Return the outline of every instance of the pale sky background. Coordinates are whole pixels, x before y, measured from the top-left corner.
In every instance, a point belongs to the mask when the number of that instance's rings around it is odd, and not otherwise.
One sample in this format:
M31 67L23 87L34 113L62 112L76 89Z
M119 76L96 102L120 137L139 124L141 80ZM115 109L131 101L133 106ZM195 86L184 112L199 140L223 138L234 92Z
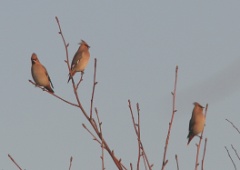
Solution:
M1 85L0 138L0 170L14 170L18 168L10 161L7 155L11 155L24 170L66 170L69 166L69 159L73 155L72 170L87 169L101 169L101 148L83 128L82 123L88 124L79 109L66 104L30 84L27 79L32 79L30 70L31 66L30 57L33 52L37 53L39 59L46 67L52 80L56 94L75 103L71 84L67 84L68 72L65 62L65 52L62 40L59 34L55 16L59 18L66 40L69 44L69 54L71 60L81 39L85 40L90 46L91 59L84 75L84 80L79 90L80 97L85 109L89 111L92 86L94 57L98 60L97 73L97 84L94 102L103 123L103 134L108 143L115 153L128 168L131 161L136 169L137 152L137 143L127 102L130 98L135 112L135 104L139 101L141 118L142 140L150 162L154 164L154 169L160 169L162 160L165 141L171 114L172 102L171 93L174 83L175 66L179 66L176 106L177 112L174 119L167 157L169 161L166 169L176 169L175 154L178 155L180 169L194 169L196 150L195 144L199 138L194 138L188 147L186 147L189 121L193 107L192 103L196 101L204 105L209 104L204 137L208 138L205 169L234 169L224 147L228 147L238 168L240 164L231 147L232 143L240 154L239 142L240 136L224 118L228 118L240 128L239 104L240 98L240 78L239 74L240 56L240 1L227 0L199 1L194 0L174 1L89 1L63 1L58 0L46 1L9 1L3 0L0 6L0 48L2 81ZM105 153L106 169L111 170L116 168L109 156ZM79 79L79 73L74 78Z

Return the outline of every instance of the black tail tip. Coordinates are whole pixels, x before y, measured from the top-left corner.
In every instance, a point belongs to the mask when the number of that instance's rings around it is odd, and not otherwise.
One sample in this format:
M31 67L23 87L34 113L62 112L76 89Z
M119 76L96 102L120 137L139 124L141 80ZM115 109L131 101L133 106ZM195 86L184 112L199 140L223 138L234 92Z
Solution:
M70 75L69 78L67 82L68 84L71 79Z
M53 89L48 87L44 87L49 91L47 92L54 93Z

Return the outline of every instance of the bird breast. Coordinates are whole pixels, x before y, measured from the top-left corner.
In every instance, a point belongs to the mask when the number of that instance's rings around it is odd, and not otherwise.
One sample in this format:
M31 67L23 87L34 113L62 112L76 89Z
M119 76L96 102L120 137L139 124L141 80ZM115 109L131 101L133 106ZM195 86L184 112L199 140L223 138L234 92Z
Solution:
M47 74L46 76L46 71L44 67L43 66L38 64L34 64L32 67L32 70L31 68L33 78L36 84L40 86L48 86L50 82L49 81Z
M198 134L202 132L204 127L205 122L205 118L203 114L202 113L200 114L195 115L194 119L195 119L194 123L195 122L193 126L194 126L192 129L194 134Z

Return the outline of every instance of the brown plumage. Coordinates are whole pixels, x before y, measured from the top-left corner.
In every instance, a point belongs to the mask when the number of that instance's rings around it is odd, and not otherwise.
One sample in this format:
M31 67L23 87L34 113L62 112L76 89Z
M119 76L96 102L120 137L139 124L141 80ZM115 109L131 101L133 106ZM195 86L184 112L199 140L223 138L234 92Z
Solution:
M84 72L85 69L89 61L90 57L89 49L90 47L86 42L82 40L79 47L77 52L75 54L72 61L71 66L71 70L70 70L68 82L69 82L72 77L74 76L76 72Z
M54 93L53 88L52 90L53 85L46 69L40 62L38 59L37 55L34 52L31 57L32 64L31 71L34 82L35 80L36 85L41 86L42 86L48 90L49 92Z
M203 109L204 107L199 104L200 103L194 102L194 107L192 112L192 116L189 123L189 133L187 137L188 139L188 141L187 146L190 143L194 136L195 136L202 132L204 127L205 121L205 117L203 113Z

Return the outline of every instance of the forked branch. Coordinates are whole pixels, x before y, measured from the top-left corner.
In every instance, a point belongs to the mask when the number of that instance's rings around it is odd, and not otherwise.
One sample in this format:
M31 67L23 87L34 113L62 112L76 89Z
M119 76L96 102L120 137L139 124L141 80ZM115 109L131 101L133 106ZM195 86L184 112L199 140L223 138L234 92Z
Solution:
M142 156L145 167L145 169L149 168L147 169L151 170L153 166L152 164L151 166L148 160L147 156L142 143L141 141L140 124L140 110L138 102L137 105L137 117L138 115L137 123L135 120L131 104L131 102L132 101L128 100L130 112L131 114L133 126L137 137L138 143L138 153L137 166L137 170L141 169L140 168L140 159Z
M35 83L31 80L28 81L37 87L48 93L53 96L57 98L70 105L77 107L80 107L78 105L68 101L57 95L55 94L57 93L52 93L45 89L44 87L36 85L36 83Z

